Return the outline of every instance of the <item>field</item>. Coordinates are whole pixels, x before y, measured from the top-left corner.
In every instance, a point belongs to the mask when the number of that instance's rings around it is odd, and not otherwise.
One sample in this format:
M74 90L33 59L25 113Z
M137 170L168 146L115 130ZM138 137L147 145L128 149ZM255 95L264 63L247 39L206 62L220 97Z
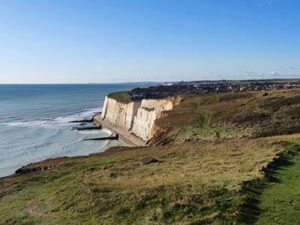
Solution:
M0 179L0 225L33 225L72 224L76 225L121 224L238 224L295 224L299 223L300 191L300 162L299 103L300 90L290 90L270 93L267 97L258 92L235 94L214 94L206 96L185 96L183 103L156 124L167 131L164 135L159 137L152 147L115 147L104 153L83 157L53 159L30 165L23 169L20 174ZM260 112L264 115L262 120Z

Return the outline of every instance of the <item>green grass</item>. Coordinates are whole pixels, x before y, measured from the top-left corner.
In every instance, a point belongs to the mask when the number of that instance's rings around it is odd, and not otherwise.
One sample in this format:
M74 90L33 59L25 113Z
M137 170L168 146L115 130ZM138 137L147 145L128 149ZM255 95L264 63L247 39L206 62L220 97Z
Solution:
M0 180L0 224L7 225L18 224L37 224L41 225L60 224L74 224L97 225L100 220L102 224L237 224L237 214L239 207L243 204L244 194L239 192L243 182L254 180L262 176L260 170L279 152L284 150L280 140L290 139L291 137L269 138L253 140L229 140L217 143L209 142L198 144L188 144L167 146L131 149L125 148L118 151L86 157L51 160L33 165L30 167L57 165L53 169L6 178ZM160 160L160 162L144 166L140 161L143 157L153 157Z
M267 187L259 199L261 203L259 206L261 213L256 224L259 225L267 225L271 224L276 225L292 225L299 224L300 220L300 154L299 152L294 155L290 155L287 159L290 164L282 167L274 173L275 182L268 183ZM300 147L296 147L299 149Z
M111 98L112 98L118 101L118 102L127 103L131 101L129 94L127 91L120 91L122 92L117 92L109 94L108 97Z

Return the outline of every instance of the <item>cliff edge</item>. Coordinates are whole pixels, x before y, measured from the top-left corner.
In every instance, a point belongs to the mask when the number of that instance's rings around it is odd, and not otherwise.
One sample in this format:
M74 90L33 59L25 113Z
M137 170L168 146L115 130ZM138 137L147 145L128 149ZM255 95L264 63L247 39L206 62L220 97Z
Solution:
M95 123L106 127L119 134L121 138L131 145L138 146L144 146L148 144L151 139L159 135L163 131L159 129L156 129L155 124L156 120L162 118L165 114L163 112L170 111L177 105L181 102L182 98L178 96L164 99L146 99L135 101L121 101L110 96L106 96L105 99L101 115L97 115L94 119Z

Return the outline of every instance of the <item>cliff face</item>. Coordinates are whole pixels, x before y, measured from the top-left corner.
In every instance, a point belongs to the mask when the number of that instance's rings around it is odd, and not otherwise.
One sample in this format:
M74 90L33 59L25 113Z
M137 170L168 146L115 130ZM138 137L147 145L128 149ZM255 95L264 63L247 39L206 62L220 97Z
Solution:
M180 97L174 97L166 99L152 100L133 101L128 103L119 102L112 98L106 97L105 100L101 116L101 120L109 121L111 123L125 130L146 141L150 140L154 136L156 135L155 128L155 121L163 116L163 112L167 111L172 110L174 106L180 103L181 99ZM94 119L99 120L99 116Z
M126 129L126 130L130 130L133 124L134 116L136 115L137 111L140 106L141 103L137 101L126 103L119 102L114 99L106 97L105 98L104 104L101 116L102 119L106 119L110 121L110 122L114 124L122 127Z
M134 117L134 121L132 129L132 132L143 139L144 140L148 140L152 138L155 134L154 129L155 120L159 119L162 115L162 112L172 110L176 102L174 98L169 98L171 99L153 100L142 100L141 105L138 110L136 116Z

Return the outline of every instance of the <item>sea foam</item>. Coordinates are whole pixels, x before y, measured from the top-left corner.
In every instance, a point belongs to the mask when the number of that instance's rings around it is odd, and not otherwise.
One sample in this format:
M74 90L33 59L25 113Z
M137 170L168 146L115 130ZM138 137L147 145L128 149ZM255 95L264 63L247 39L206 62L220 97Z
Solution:
M13 127L19 127L38 128L58 128L62 126L73 126L75 125L69 122L71 122L77 120L91 119L95 114L96 113L101 111L101 108L94 108L92 109L88 109L78 113L71 115L63 116L48 120L39 120L14 122L2 123L2 125Z

